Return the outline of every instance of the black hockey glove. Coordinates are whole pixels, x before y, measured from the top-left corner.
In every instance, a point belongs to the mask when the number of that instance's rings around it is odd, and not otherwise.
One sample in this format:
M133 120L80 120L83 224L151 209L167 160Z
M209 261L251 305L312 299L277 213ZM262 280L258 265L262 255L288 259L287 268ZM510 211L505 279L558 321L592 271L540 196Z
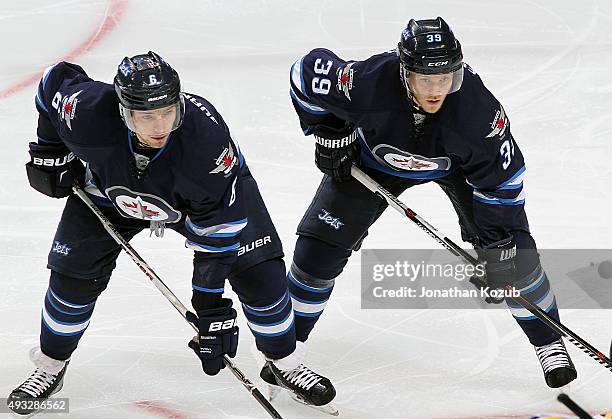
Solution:
M481 258L486 262L485 267L487 278L487 284L492 289L502 289L506 286L515 282L516 272L515 264L516 246L513 236L511 234L509 237L500 241L490 244L481 250Z
M346 181L351 179L351 167L353 163L359 164L360 158L360 149L355 128L347 122L343 127L337 128L321 125L313 126L313 133L316 141L315 162L318 168L324 173L330 176L336 181L341 182Z
M56 198L62 198L72 194L72 185L76 183L83 185L84 180L85 168L79 159L65 147L42 145L32 142L29 144L31 161L26 164L26 170L29 182L31 186L38 191L48 196Z
M186 315L187 320L194 324L199 330L199 334L190 341L188 345L196 354L200 358L204 372L208 375L216 375L219 371L225 367L223 356L235 357L238 343L238 327L236 323L237 312L232 306L232 300L223 298L221 301L221 306L216 308L198 311L197 316L189 311Z

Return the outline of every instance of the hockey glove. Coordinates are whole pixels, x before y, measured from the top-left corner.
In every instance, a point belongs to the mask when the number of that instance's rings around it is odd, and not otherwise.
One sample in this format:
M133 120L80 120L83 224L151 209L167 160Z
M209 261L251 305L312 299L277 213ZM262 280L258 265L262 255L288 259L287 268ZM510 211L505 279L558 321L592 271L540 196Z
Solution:
M506 286L511 284L515 281L516 271L515 265L516 245L513 237L511 234L509 237L500 241L490 244L481 250L482 259L485 261L485 267L487 278L487 284L492 289L502 289Z
M200 358L204 372L208 375L216 375L219 371L225 367L223 359L224 355L231 357L235 357L238 343L238 327L236 323L237 312L232 306L232 300L223 298L221 301L221 306L216 308L198 311L197 316L190 312L186 313L187 320L194 324L198 328L199 334L189 341L188 345L196 354Z
M323 125L318 125L313 128L313 133L316 141L315 162L318 168L324 173L328 175L338 182L343 182L351 179L351 168L353 163L359 164L360 157L360 148L357 139L357 132L351 124L346 123L342 128L335 128Z
M31 186L38 191L48 196L56 198L62 198L72 194L72 185L76 183L82 184L84 180L85 169L80 160L71 152L67 148L40 144L32 142L29 144L31 161L26 164L26 170L29 182Z

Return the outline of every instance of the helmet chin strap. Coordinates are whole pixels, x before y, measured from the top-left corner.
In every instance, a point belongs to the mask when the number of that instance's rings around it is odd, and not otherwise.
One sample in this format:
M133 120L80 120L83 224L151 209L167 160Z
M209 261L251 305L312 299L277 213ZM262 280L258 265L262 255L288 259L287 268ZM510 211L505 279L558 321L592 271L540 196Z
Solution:
M415 109L421 111L425 111L412 93L408 87L407 90L408 94L407 92L408 97L410 100L412 105Z

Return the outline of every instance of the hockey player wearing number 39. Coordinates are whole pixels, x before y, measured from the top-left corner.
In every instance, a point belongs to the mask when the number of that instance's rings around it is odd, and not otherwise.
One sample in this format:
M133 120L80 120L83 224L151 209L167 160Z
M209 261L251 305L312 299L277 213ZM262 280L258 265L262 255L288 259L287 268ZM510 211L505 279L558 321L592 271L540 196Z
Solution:
M511 285L555 319L559 319L555 298L539 259L535 243L530 233L524 207L523 178L525 170L523 157L510 131L510 122L503 108L472 69L464 63L460 44L445 21L439 18L410 21L402 33L396 50L375 55L363 61L345 61L327 49L316 49L294 62L290 75L290 95L305 135L313 135L316 142L315 163L325 174L312 202L298 227L298 238L288 278L289 290L294 302L297 339L305 342L321 314L332 292L335 278L339 276L352 252L359 249L368 230L388 205L351 177L351 165L356 164L396 197L410 187L432 181L439 185L451 201L458 216L463 240L474 245L485 264L488 285L493 289ZM576 378L577 374L560 336L524 309L507 301L510 311L534 347L544 373L547 385L554 388L564 386Z
M62 62L47 69L39 85L36 106L39 112L37 142L30 143L31 160L26 166L31 187L51 197L68 197L48 258L50 279L42 310L40 346L29 352L37 370L9 395L9 406L27 406L15 409L18 414L32 414L31 405L14 402L46 398L60 390L70 358L89 324L97 298L107 286L120 249L96 217L70 189L77 182L127 241L147 227L161 236L166 227L186 237L186 247L194 250L192 286L192 303L195 313L188 313L187 318L198 327L199 335L188 343L201 361L205 374L214 375L224 368L223 355L235 356L238 342L237 314L230 300L222 297L226 277L238 296L258 348L268 359L262 372L280 381L287 380L293 393L309 405L325 405L335 397L335 390L329 380L303 365L305 346L295 338L294 316L285 278L282 245L242 154L222 117L210 103L201 97L181 92L178 73L157 54L151 52L124 59L119 65L113 85L92 80L79 65Z

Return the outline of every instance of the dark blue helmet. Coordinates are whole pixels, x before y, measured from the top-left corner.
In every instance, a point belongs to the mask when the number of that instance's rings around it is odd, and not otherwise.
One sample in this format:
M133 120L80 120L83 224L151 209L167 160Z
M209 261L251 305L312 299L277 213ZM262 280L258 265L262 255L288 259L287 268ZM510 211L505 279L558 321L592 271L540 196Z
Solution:
M142 54L124 58L119 65L114 81L114 85L120 104L120 113L126 124L131 130L136 131L132 118L132 112L145 111L150 111L175 105L177 112L177 117L172 129L178 128L182 122L185 110L184 99L181 93L180 79L176 71L155 52L150 51L146 54Z
M408 71L423 74L432 74L451 73L461 68L463 56L461 46L448 25L440 16L435 19L415 20L411 19L403 31L397 47L397 52L402 66Z

